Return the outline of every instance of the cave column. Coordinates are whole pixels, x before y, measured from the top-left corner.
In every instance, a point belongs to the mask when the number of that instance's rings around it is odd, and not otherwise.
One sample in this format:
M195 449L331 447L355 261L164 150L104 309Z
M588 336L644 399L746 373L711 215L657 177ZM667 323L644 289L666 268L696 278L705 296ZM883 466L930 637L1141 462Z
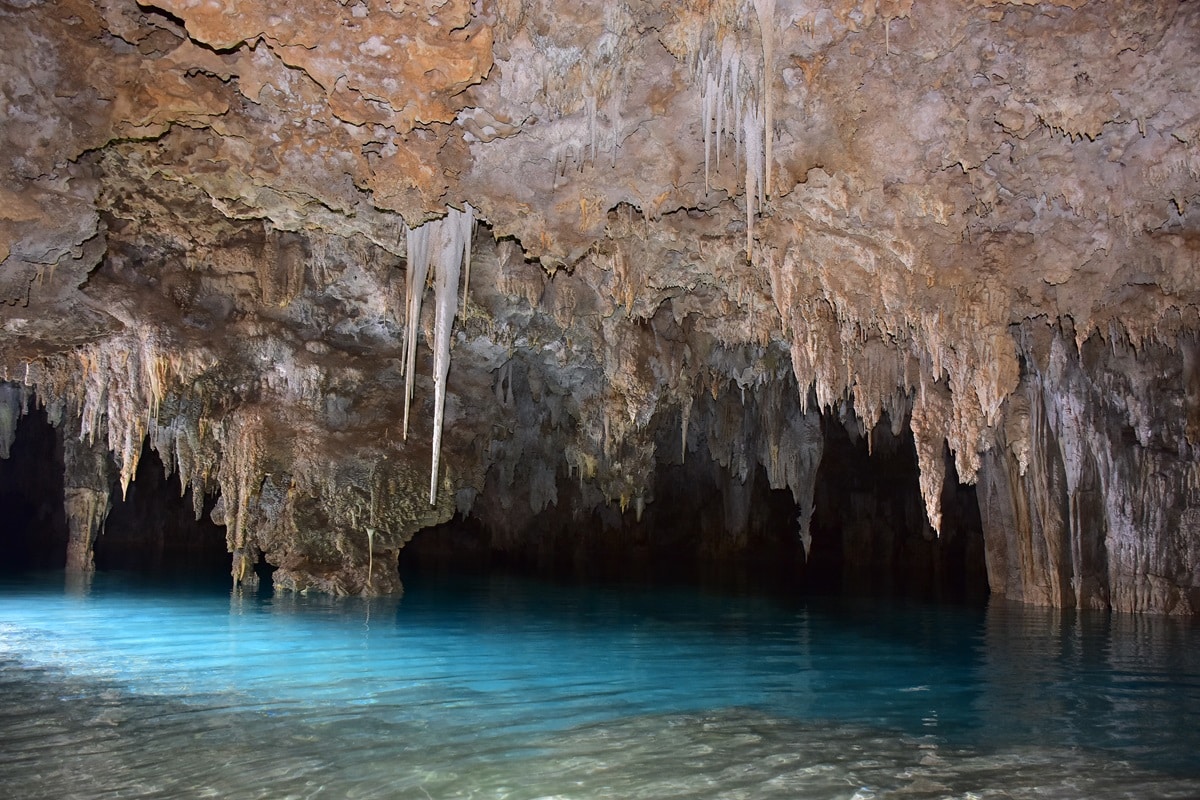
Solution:
M69 534L65 568L69 573L86 574L94 571L93 549L96 538L100 535L111 507L111 487L115 471L107 449L99 443L83 441L73 436L66 436L64 443L64 502Z
M1071 557L1069 496L1061 452L1047 419L1040 387L1027 382L1008 400L1007 421L994 450L982 456L979 499L989 583L992 593L1029 604L1063 607L1076 606Z

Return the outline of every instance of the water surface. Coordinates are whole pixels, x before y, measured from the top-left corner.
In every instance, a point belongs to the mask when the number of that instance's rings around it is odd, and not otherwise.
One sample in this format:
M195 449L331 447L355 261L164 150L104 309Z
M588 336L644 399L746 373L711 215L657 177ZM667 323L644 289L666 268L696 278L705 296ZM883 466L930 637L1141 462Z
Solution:
M65 587L62 575L0 580L0 783L13 798L1036 798L1200 798L1200 632L1194 622L1151 617L1064 614L994 603L986 609L871 601L794 600L634 586L564 586L511 577L411 580L402 601L231 594L226 586L193 585L100 574L89 587Z

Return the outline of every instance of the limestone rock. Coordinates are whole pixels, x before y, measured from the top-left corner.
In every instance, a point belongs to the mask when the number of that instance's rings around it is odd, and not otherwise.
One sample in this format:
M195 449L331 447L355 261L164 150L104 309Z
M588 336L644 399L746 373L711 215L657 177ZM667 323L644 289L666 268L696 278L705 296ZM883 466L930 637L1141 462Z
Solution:
M100 443L127 485L146 439L197 498L215 494L239 580L260 557L278 566L281 586L344 593L397 591L394 556L415 531L464 513L513 538L545 515L631 526L655 505L655 473L701 459L722 471L730 529L742 527L758 470L794 497L798 536L808 537L824 423L913 430L928 521L938 528L947 447L958 478L981 485L992 590L1026 602L1196 613L1200 580L1195 343L1200 320L1200 8L1179 3L730 0L632 0L600 6L521 0L424 3L360 0L315 7L288 1L28 0L0 5L0 362L12 391L34 392L66 439ZM470 205L477 220L467 285L425 304L408 235ZM72 517L91 532L101 504L80 494ZM0 402L0 443L14 415ZM456 297L452 327L436 314Z

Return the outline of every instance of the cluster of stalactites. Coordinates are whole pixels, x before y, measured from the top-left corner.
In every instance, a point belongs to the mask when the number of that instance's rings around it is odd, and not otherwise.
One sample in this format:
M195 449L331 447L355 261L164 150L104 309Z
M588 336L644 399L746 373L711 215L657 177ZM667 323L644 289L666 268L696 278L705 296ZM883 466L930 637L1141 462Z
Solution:
M730 479L741 485L746 484L756 466L764 468L771 489L789 489L799 512L797 520L799 536L807 556L812 542L810 526L813 513L816 476L825 447L820 415L814 410L805 410L798 401L796 384L788 377L775 375L768 380L746 382L731 378L740 389L739 393L718 392L711 402L698 397L707 418L704 433L709 455L713 461L729 471ZM727 522L745 527L747 506L732 513L726 508ZM688 446L687 440L690 418L695 412L690 404L683 417L684 451Z
M435 401L430 492L430 505L435 504L436 500L446 385L450 360L450 334L459 306L458 294L460 275L462 279L464 303L470 276L471 240L474 227L474 210L467 204L462 212L451 208L445 217L407 230L406 318L404 411L403 436L407 437L415 369L417 333L426 284L432 266L435 301L434 341L432 345L434 359Z
M708 190L713 167L719 168L726 139L732 139L735 161L744 159L744 184L747 228L746 259L752 256L754 217L771 193L774 114L772 83L775 36L775 0L754 0L741 10L743 18L749 18L751 10L758 23L761 52L742 49L741 32L718 29L711 32L710 44L702 46L694 67L694 78L699 85L701 97L701 125L704 150L705 189Z
M45 405L50 424L63 428L63 435L106 448L114 457L124 495L137 470L143 446L148 440L168 471L179 475L182 493L192 488L195 516L201 517L204 496L220 486L224 496L232 498L230 526L232 540L244 540L245 507L254 491L259 457L241 434L240 411L211 420L202 413L203 398L187 390L214 363L211 354L201 350L178 349L167 345L159 331L152 326L131 324L123 333L56 356L19 365L26 379L17 389L24 409L31 392ZM3 435L5 401L0 403L0 440ZM0 401L7 397L0 389Z
M265 417L259 407L248 405L214 417L205 414L205 397L196 390L200 376L213 366L214 360L206 351L170 347L157 329L146 325L131 325L123 333L47 359L24 364L25 385L0 384L0 440L8 405L6 388L12 386L24 409L31 391L46 405L50 423L63 428L63 435L106 448L113 454L124 494L136 473L144 442L157 452L168 472L178 474L183 494L191 488L195 515L201 518L205 496L220 488L220 499L213 518L226 526L235 579L247 579L258 554L251 528L251 508L263 479Z
M203 352L179 351L163 343L159 331L152 326L135 324L129 321L125 333L83 346L60 356L25 364L26 381L47 404L53 424L62 424L65 419L78 420L80 437L92 443L102 435L118 466L123 494L136 472L144 442L149 435L153 441L158 434L161 406L171 387L186 384L209 365Z
M223 446L218 474L228 550L233 554L232 575L238 584L253 578L253 566L258 557L257 548L250 540L250 520L251 504L263 480L263 418L251 410L240 411L217 423L217 436Z
M618 150L625 135L626 123L622 115L622 105L628 92L629 67L636 59L633 52L641 40L636 31L634 17L625 3L604 3L597 18L598 28L581 43L577 37L568 45L560 41L553 30L530 32L536 56L525 68L528 74L541 75L540 103L549 111L548 118L557 118L554 126L558 140L552 147L555 187L571 168L580 170L606 154L611 167L616 164ZM578 112L583 111L583 126L579 125Z
M794 250L779 254L760 250L758 255L770 281L770 292L780 317L783 338L788 342L794 374L801 389L801 404L805 403L811 386L821 411L830 411L848 397L868 434L886 413L894 428L909 420L916 442L921 478L921 489L928 517L935 530L940 526L940 496L945 477L945 447L950 447L960 481L974 484L984 452L993 445L995 427L1001 423L1001 405L1017 386L1020 370L1016 349L1002 310L981 307L978 314L943 315L939 310L916 310L903 306L874 308L865 312L831 290L813 296L810 265Z

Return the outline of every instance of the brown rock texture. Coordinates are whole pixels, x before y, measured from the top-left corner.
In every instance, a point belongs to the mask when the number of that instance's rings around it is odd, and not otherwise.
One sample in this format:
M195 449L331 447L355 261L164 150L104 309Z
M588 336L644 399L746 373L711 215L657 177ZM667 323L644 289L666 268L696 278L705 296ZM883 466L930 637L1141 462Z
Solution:
M720 469L729 531L744 529L759 470L772 488L790 488L806 549L825 424L913 433L927 520L938 529L948 483L978 484L992 593L1033 603L1175 613L1200 612L1200 385L1196 366L1200 308L1200 12L1194 3L704 0L591 4L521 1L4 0L0 11L0 368L0 445L34 395L74 448L67 479L76 569L91 565L84 543L102 526L101 476L83 473L106 450L127 485L147 440L197 502L214 493L238 580L262 557L277 566L277 586L342 593L397 592L396 554L416 532L462 513L514 538L549 517L634 525L653 506L656 469Z

